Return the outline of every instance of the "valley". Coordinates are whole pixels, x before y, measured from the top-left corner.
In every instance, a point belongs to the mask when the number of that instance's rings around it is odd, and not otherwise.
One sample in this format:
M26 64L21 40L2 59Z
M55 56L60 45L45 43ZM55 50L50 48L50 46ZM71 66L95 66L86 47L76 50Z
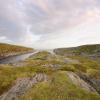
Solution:
M13 59L16 59L16 56L10 56L8 57L12 62L3 63L1 59L0 61L2 62L0 65L0 100L100 100L100 50L100 45L86 45L84 46L72 48L60 48L52 50L45 50L41 51L33 49L33 51L28 50L24 57L22 56L22 60L21 58L21 54L22 55L24 55L22 51L21 52L17 61L13 62L12 58ZM95 59L89 56L98 57L98 59Z

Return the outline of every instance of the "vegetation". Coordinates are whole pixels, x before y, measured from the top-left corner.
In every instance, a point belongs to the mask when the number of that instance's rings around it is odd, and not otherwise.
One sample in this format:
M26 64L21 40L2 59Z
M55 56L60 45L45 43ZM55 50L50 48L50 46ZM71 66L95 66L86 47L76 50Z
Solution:
M91 54L95 55L93 54L98 55L100 55L100 44L96 44L98 45L85 45L77 47L69 48L65 48L55 49L55 53L62 55L93 55Z
M35 75L33 74L40 73L45 73L49 75L53 72L53 70L49 68L47 68L40 66L33 67L31 66L17 67L13 68L15 67L8 65L4 65L0 66L0 94L1 94L6 91L14 84L15 80L17 80L19 78L31 77Z
M33 49L32 48L28 48L20 46L12 45L8 44L0 43L0 59L5 57L15 55L24 53L33 51Z
M23 96L18 99L19 100L99 100L100 98L100 97L96 95L83 90L81 88L77 87L73 84L71 82L66 73L67 72L61 71L59 71L51 75L51 81L45 82L40 83L35 86Z
M94 93L90 92L87 91L79 87L72 83L71 79L67 76L67 73L68 71L73 72L77 74L82 73L89 77L88 78L98 81L100 81L100 63L98 60L94 60L87 57L86 56L76 55L64 56L66 55L61 56L61 54L57 55L53 55L46 51L42 51L40 52L39 52L24 61L20 62L19 62L16 64L8 64L0 65L0 94L2 94L7 91L15 84L17 79L21 78L30 77L34 76L36 73L45 73L48 77L48 81L44 82L41 82L32 87L32 88L23 95L19 97L18 96L18 100L100 100L100 96ZM71 60L71 62L66 60L68 58L72 59ZM72 63L72 61L74 62L74 60L78 61L77 63ZM100 90L100 89L97 85L98 89L99 92ZM96 88L96 84L95 82L95 86Z

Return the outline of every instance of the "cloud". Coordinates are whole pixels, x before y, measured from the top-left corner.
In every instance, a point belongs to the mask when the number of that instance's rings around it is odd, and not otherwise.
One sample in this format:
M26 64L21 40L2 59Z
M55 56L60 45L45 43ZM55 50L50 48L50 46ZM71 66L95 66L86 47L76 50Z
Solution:
M76 31L78 34L76 38L76 40L83 34L81 24L83 24L87 22L90 23L91 23L92 20L94 25L96 19L97 20L96 23L97 26L98 22L100 18L100 1L98 0L4 0L0 0L0 37L4 36L6 38L14 43L25 45L34 46L32 47L37 47L37 43L38 44L38 48L43 44L42 46L45 45L44 47L56 47L65 46L67 42L68 43L72 44L74 41L73 40L70 36L74 35ZM86 30L86 33L96 34L91 32L91 26L94 30L95 26L94 29L89 23L88 27L87 25L84 26L84 30ZM78 26L79 26L81 30L81 31L75 29L77 25ZM90 30L87 30L87 27L90 28ZM97 30L99 31L97 33L99 33L100 31L98 28ZM75 32L71 32L71 30L74 30ZM47 44L51 44L53 46L51 46ZM70 39L72 42L69 41L69 39L70 37ZM5 42L7 41L2 40ZM61 41L61 43L58 42ZM67 37L68 37L68 38L64 38ZM98 34L97 35L98 38Z
M0 38L0 42L9 42L7 43L13 42L7 38L8 37L2 36Z
M36 35L32 34L32 32L30 30L31 26L28 26L26 32L26 33L27 34L23 35L23 39L21 36L19 43L17 43L25 46L29 46L33 47L33 42L35 45L35 42L39 40L41 36L42 35Z

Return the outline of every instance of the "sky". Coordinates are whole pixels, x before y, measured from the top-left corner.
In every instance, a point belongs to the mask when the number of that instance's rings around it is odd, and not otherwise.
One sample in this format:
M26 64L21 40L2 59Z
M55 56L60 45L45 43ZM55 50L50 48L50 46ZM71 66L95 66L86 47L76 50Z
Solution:
M27 46L39 49L48 49L66 47L70 47L87 44L100 44L100 0L0 0L0 42L20 45Z

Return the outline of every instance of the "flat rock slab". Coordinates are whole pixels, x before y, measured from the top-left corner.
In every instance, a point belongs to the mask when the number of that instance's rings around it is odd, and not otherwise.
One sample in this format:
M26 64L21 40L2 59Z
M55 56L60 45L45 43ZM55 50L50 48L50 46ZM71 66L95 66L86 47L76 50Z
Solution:
M3 94L0 98L0 100L13 100L17 97L22 95L26 93L24 92L27 92L31 87L39 82L46 81L47 81L47 76L45 74L39 73L41 74L37 74L31 78L26 78L18 79L16 83L7 93Z

